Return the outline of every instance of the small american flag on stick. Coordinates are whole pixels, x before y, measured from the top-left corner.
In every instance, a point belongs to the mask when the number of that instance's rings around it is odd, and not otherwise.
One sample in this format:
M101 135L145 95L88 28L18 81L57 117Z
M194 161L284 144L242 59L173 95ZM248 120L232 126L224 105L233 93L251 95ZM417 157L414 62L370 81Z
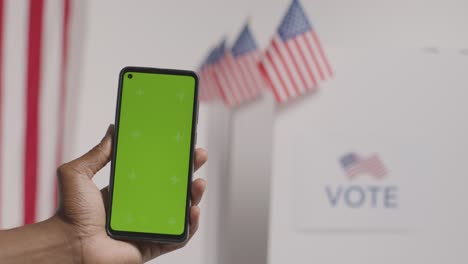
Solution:
M298 0L293 1L279 27L269 46L266 50L259 66L270 86L277 102L281 103L316 89L320 81L324 81L332 76L333 72L317 35Z
M220 87L224 102L227 106L234 107L252 100L259 96L261 92L267 85L258 67L257 67L262 53L258 49L248 24L246 24L231 49L222 49L222 57L216 68L216 72L220 82Z
M216 76L215 71L215 66L219 61L222 54L219 50L219 47L214 47L210 52L205 60L198 70L199 80L199 100L203 102L210 102L216 100L220 96L219 91L219 83Z

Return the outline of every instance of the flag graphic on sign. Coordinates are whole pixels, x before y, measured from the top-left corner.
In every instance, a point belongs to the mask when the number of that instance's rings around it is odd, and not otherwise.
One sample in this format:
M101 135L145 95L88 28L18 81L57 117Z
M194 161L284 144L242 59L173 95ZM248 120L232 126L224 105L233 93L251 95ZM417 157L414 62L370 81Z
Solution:
M333 75L332 69L329 63L316 32L309 21L301 5L298 0L293 0L287 12L269 46L266 50L259 66L270 86L277 102L281 103L316 89L321 81L325 81Z
M217 46L212 49L203 63L199 68L198 72L199 78L199 100L203 102L209 102L215 100L220 96L219 91L220 90L219 83L216 76L215 71L215 66L218 62L222 54L219 50L220 47Z
M383 163L377 154L373 154L368 157L362 157L355 153L348 153L343 155L339 160L341 166L347 175L351 180L355 178L361 174L368 174L377 179L381 179L387 175L387 171Z

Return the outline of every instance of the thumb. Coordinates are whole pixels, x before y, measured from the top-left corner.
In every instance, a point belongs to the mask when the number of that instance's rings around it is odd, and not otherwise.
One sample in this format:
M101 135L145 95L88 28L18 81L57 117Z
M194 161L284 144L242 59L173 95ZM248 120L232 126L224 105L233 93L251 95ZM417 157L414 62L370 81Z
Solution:
M109 162L111 156L112 146L112 139L114 132L114 125L109 125L109 126L105 135L99 144L98 144L85 154L82 156L66 164L76 172L83 174L91 178L102 168Z

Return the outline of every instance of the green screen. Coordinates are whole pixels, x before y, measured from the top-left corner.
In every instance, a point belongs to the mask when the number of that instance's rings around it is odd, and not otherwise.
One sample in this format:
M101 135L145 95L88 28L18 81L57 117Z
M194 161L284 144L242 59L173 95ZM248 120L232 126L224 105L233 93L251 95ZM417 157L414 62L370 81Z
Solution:
M123 77L115 166L112 209L110 225L113 230L174 235L180 235L184 232L186 212L187 184L188 184L192 126L192 119L195 88L195 80L192 76L134 72L126 72Z

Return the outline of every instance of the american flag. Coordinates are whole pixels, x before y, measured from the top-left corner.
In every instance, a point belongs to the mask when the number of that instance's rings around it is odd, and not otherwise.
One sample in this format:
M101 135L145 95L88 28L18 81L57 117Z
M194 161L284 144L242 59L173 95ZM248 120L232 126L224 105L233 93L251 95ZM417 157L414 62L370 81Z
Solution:
M221 60L217 66L217 75L220 81L220 88L223 95L223 100L227 106L234 107L254 99L260 95L263 89L267 86L258 67L258 64L261 54L254 39L248 24L246 24L239 35L231 50L221 49L223 53Z
M340 158L340 163L345 172L350 179L354 179L361 174L368 174L375 178L380 179L387 175L387 171L383 163L380 159L377 154L373 154L368 157L364 158L355 153L347 153Z
M303 9L298 0L293 0L275 35L265 53L259 66L268 81L277 102L281 103L311 91L315 90L320 82L325 80L333 75L332 70L318 37L314 29L311 25Z
M221 57L222 53L220 51L218 46L212 49L203 63L199 68L198 73L200 79L199 82L199 100L203 102L210 102L216 100L220 95L220 89L218 80L215 73L215 66L219 61Z
M231 95L229 90L222 89L221 86L227 86L233 80L226 78L228 77L227 73L228 69L225 66L225 61L223 64L223 57L226 52L226 41L223 39L219 45L214 49L212 54L214 62L212 66L213 71L217 86L217 92L224 102L228 102Z
M76 50L80 45L80 36L72 36L73 28L79 27L78 17L74 17L75 9L84 10L79 1L65 0L0 0L0 157L0 228L9 228L42 220L47 218L55 212L56 167L62 162L68 136L73 129L69 117L75 103L72 99L75 94L71 84L77 81L73 74L67 74L76 68L71 62L77 60L80 53Z

